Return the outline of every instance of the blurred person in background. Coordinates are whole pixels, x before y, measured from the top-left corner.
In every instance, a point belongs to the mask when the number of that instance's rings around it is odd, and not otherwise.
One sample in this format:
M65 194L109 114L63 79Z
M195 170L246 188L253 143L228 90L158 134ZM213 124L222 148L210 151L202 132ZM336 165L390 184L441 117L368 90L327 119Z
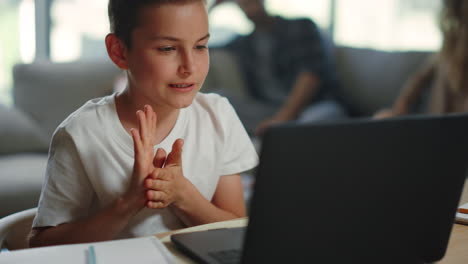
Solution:
M247 89L250 99L229 98L249 132L261 136L268 127L274 124L296 120L303 123L342 118L346 116L347 111L337 93L338 85L335 75L331 68L331 59L327 51L327 45L316 24L309 19L287 19L277 16L270 15L265 8L264 0L216 0L213 6L227 2L235 2L245 14L248 19L253 22L255 28L252 33L246 36L239 36L229 43L221 48L232 52L238 61L247 83Z
M424 113L433 114L443 114L457 112L464 112L468 111L468 1L464 0L444 0L440 15L440 26L443 37L443 43L441 49L428 59L427 63L414 75L408 80L393 106L389 109L384 109L377 112L373 117L380 118L384 118L393 117L419 111Z

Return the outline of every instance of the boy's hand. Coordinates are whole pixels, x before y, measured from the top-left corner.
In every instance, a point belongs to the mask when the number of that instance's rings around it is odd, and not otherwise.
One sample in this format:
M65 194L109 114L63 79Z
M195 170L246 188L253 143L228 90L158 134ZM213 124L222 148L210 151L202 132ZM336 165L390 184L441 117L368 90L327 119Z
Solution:
M176 205L182 202L183 198L182 194L191 186L190 182L184 177L182 169L182 153L183 139L178 139L174 142L171 153L168 156L164 168L156 168L150 176L145 182L145 187L148 189L146 193L147 202L146 206L153 209L164 208L172 204Z
M128 195L136 197L143 207L146 200L143 194L145 189L143 182L148 175L153 172L156 167L161 167L164 163L166 154L163 149L158 149L156 155L154 155L154 148L155 142L157 117L151 106L145 105L144 110L140 110L136 113L138 121L139 129L132 128L130 131L134 142L134 154L135 158L133 171L130 186L127 192L127 196L129 199Z

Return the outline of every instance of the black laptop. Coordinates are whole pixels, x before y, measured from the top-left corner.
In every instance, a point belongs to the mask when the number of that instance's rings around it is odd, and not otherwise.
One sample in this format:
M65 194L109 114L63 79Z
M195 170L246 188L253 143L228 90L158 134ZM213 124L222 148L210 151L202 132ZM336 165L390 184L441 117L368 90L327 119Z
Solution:
M247 228L224 229L174 235L170 238L176 246L200 263L425 263L439 260L444 256L465 179L468 157L468 115L458 114L442 116L409 116L396 119L376 120L356 120L308 125L286 124L269 129L263 139L261 152Z

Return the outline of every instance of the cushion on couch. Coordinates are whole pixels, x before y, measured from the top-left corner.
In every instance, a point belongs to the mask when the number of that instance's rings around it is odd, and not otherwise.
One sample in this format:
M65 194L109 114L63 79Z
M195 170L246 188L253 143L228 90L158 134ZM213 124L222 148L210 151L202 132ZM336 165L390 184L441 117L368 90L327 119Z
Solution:
M429 58L430 52L409 51L405 52L390 52L367 49L344 47L341 46L335 49L335 57L337 69L343 88L342 93L347 100L354 108L358 115L371 115L376 111L384 107L390 107L397 97L406 80L417 71L424 62Z
M220 49L212 49L210 52L210 69L201 91L205 93L215 92L230 96L241 98L246 98L248 94L245 81L235 56L226 50Z
M45 134L49 139L58 125L71 113L87 101L92 98L104 96L112 93L115 79L120 70L108 60L101 61L80 61L69 63L35 62L31 64L19 64L15 66L13 71L14 85L14 102L16 107L24 111L36 121L44 131Z
M24 152L46 152L48 148L48 142L41 129L36 123L36 122L27 116L21 111L15 108L2 105L0 105L0 118L1 122L0 129L0 155Z
M32 153L28 154L7 155L2 155L0 159L0 218L19 211L37 206L39 199L47 164L47 153L41 154Z

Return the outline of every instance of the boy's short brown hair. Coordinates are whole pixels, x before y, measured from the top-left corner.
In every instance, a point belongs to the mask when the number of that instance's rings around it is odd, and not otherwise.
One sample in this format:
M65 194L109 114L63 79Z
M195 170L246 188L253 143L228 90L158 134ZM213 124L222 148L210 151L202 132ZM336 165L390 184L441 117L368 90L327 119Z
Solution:
M178 4L182 4L191 2L202 1L205 5L207 0L109 0L108 9L108 13L110 25L110 31L123 41L127 48L131 48L131 32L138 26L139 12L142 8L152 5Z

